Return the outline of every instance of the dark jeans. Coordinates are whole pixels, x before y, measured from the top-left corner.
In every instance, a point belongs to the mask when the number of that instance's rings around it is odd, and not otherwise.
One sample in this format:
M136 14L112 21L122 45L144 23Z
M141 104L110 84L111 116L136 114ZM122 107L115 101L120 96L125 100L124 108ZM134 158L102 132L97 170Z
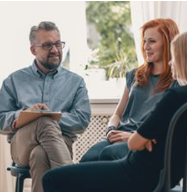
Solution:
M112 144L107 141L107 139L104 139L104 140L96 144L89 149L83 156L80 162L96 161L103 160L105 161L110 160L115 160L120 159L126 156L129 150L126 142L121 142Z

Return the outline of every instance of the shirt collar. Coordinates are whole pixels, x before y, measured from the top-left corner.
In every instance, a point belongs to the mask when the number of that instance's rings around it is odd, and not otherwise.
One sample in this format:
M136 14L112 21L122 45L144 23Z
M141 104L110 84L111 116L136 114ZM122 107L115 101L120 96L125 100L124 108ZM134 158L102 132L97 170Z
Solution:
M47 74L45 74L38 68L36 64L36 60L34 60L32 66L32 68L34 72L37 76L41 78L41 77L45 77L46 75ZM49 73L47 75L51 75L54 80L55 78L59 72L61 68L60 65L56 70Z

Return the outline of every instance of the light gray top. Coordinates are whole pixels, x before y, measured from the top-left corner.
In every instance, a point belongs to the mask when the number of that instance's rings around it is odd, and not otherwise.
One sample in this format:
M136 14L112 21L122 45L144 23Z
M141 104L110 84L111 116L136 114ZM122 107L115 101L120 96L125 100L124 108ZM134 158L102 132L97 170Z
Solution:
M61 111L63 114L59 123L60 126L63 133L73 139L77 138L75 134L79 132L83 132L88 125L90 121L90 115L91 113L89 100L86 87L83 78L74 73L67 70L62 67L58 67L56 71L46 75L41 72L36 65L34 61L31 66L17 71L11 74L8 78L4 80L2 87L0 91L0 127L4 130L11 130L11 126L16 117L18 117L20 111L31 106L32 105L38 103L44 103L53 111Z
M154 94L152 94L153 89L158 81L159 79L159 75L151 75L149 80L149 84L145 87L141 87L136 85L134 79L134 74L136 69L134 69L126 73L126 78L127 86L129 90L129 99L125 109L121 124L118 128L118 129L128 131L136 130L143 122L145 117L153 110L156 104L160 101L163 96L164 91ZM177 82L178 81L173 81L170 87L174 87L179 86Z

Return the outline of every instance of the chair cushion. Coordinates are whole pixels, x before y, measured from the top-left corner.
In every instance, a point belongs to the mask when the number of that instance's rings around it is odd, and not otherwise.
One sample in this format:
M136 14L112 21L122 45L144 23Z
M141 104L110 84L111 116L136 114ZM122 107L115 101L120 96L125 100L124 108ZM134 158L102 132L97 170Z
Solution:
M25 178L30 178L30 172L29 174L30 167L26 166L13 165L9 167L8 168L8 169L11 173L12 176L16 176L16 177L21 174L25 176Z

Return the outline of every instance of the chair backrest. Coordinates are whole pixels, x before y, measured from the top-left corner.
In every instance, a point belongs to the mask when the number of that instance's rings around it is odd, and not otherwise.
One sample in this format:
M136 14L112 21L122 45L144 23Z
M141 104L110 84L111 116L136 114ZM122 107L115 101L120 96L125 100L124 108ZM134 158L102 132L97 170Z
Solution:
M168 130L165 148L164 164L164 168L161 172L159 182L156 189L155 188L154 192L170 192L171 184L172 186L172 182L176 177L180 178L179 177L183 178L183 192L186 192L186 181L187 153L187 103L185 103L177 110L171 120ZM177 159L175 163L172 157L177 157ZM181 151L184 153L179 153L179 151Z

